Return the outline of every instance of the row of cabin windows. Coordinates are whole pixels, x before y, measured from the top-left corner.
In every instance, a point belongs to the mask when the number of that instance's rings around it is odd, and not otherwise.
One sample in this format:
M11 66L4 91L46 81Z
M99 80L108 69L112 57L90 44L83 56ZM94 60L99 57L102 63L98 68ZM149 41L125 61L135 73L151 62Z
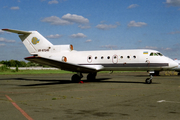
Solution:
M101 56L101 59L104 59L104 56ZM88 59L92 59L91 55ZM118 58L116 57L118 56L114 56L114 59ZM95 56L95 60L96 59L99 57ZM110 56L108 56L107 59L110 59ZM121 59L123 59L123 56L120 56ZM127 56L128 59L130 59L130 56ZM134 60L136 57L137 56L133 56Z

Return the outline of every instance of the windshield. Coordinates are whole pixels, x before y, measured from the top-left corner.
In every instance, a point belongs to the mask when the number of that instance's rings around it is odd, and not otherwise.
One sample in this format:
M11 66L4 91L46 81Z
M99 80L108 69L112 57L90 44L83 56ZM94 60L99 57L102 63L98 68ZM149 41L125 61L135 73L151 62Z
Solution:
M154 52L150 53L150 56L164 56L162 54L158 52L159 53L152 53Z
M160 53L156 53L160 56L164 56Z

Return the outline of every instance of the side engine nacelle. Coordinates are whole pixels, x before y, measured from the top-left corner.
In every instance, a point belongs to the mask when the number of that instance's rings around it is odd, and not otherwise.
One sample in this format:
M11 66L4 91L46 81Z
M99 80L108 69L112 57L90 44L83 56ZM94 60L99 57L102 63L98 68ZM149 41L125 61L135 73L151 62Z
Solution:
M73 46L71 45L55 45L51 48L52 52L69 52L73 50Z

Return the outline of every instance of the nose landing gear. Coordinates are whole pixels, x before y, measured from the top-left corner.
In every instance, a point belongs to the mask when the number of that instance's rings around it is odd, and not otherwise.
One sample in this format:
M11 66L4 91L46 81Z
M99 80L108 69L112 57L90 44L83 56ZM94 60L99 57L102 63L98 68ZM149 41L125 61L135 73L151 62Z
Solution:
M153 76L151 74L149 79L148 77L145 81L146 84L151 84L152 82L152 80Z

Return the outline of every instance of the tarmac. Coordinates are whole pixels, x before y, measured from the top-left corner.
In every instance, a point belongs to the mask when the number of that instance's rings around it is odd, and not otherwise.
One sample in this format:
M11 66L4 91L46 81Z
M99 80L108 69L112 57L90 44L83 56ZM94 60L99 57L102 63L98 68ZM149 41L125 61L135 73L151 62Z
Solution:
M120 73L109 74L105 73L98 73L97 77L97 81L92 82L86 81L86 74L80 83L71 83L70 80L72 74L52 74L30 75L0 75L0 118L6 120L67 120L128 120L179 120L180 116L180 76L173 75L171 76L167 76L163 75L159 76L154 76L152 84L145 84L145 79L149 77L146 72L124 72Z

